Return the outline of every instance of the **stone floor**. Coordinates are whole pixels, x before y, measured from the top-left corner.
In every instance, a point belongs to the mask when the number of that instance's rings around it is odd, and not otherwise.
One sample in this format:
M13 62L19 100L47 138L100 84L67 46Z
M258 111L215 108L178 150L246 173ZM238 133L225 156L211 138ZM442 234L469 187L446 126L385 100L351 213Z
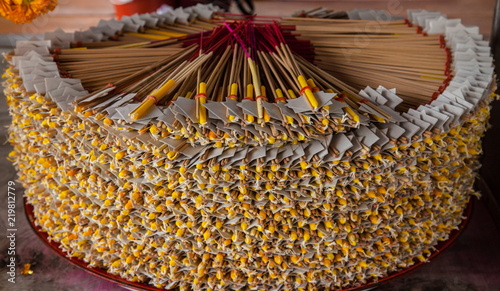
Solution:
M15 284L9 283L6 268L9 258L7 254L8 242L6 238L7 220L7 183L16 179L14 168L6 158L12 148L7 142L7 131L5 127L9 124L10 119L3 94L0 93L0 254L0 290L41 290L116 291L125 289L114 284L95 277L78 268L74 267L43 244L33 232L25 217L22 202L23 188L16 183L16 252L17 272ZM482 200L478 200L475 204L470 223L453 246L432 262L424 266L412 274L380 287L376 290L404 290L439 291L443 290L458 291L475 290L479 291L500 290L500 231L496 227ZM449 16L457 17L462 15L468 19L467 23L480 25L485 34L489 34L493 9L493 0L470 1L460 0L455 1L447 0L437 2L425 0L423 1L401 1L404 9L418 7L443 11L449 10ZM102 0L100 6L105 7L96 15L86 15L96 7L86 6L89 11L83 10L81 17L70 22L70 29L78 29L97 23L97 19L103 17L108 18L113 14L108 1ZM305 7L296 2L291 5L283 5L277 1L264 2L256 1L268 6L258 6L257 11L269 15L271 11L280 11L282 15ZM363 1L335 1L341 9L372 7L378 9L387 9L387 2L371 0ZM63 23L70 13L69 5L87 2L81 0L61 1L60 18L51 19L56 23ZM10 26L0 19L0 33L13 32L36 33L41 32ZM25 263L32 264L33 275L21 275L20 271ZM10 44L15 36L11 35L0 36L0 44ZM319 1L310 1L304 6L311 7L322 5L330 7L335 6ZM51 31L53 23L49 21L42 29ZM7 64L1 63L0 67L2 72ZM279 9L285 9L286 13Z

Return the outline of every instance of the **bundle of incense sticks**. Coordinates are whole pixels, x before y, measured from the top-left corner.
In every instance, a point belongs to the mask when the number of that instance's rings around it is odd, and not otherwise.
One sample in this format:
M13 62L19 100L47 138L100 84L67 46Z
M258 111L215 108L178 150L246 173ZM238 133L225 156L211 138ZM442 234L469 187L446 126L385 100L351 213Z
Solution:
M4 90L13 120L8 136L15 150L9 154L26 189L25 197L34 208L35 222L69 255L134 282L144 282L164 289L195 290L335 290L365 285L429 258L433 248L461 223L463 210L472 196L481 144L495 87L490 50L475 27L468 27L434 12L409 10L408 21L429 35L420 35L400 21L377 21L379 30L365 35L370 45L358 47L356 31L378 19L379 11L346 11L351 20L246 17L220 13L211 6L199 5L161 15L149 14L101 22L97 27L73 34L58 31L44 35L46 39L17 42L15 50L5 56L11 66L5 72ZM444 84L437 62L448 69ZM348 62L342 49L348 51Z
M422 104L428 103L439 94L443 92L452 77L450 51L445 47L442 36L422 34L421 30L408 27L408 22L403 20L388 21L364 20L338 20L295 18L283 18L281 24L285 26L293 26L294 32L299 34L301 39L305 39L314 43L315 51L315 64L329 73L336 76L357 90L362 89L366 86L376 86L380 85L390 88L397 88L398 94L404 101L398 110L405 112Z
M87 89L94 92L78 99L77 111L90 115L103 111L126 94L134 94L134 99L143 102L125 116L120 113L106 119L108 123L116 122L121 126L130 127L130 122L147 119L153 108L170 105L181 97L186 106L183 110L189 112L195 110L196 119L191 120L203 126L207 121L207 109L213 112L223 110L215 104L204 104L208 101L225 102L225 117L237 124L269 124L271 133L254 135L246 129L244 136L232 134L234 139L249 138L260 144L272 143L276 140L302 140L318 133L344 131L345 126L354 127L371 119L383 122L392 119L395 112L389 108L380 108L367 99L359 96L355 89L308 62L308 56L312 55L310 43L296 40L294 35L289 33L284 36L278 24L257 24L248 20L243 22L234 21L202 33L164 42L154 48L115 49L61 50L56 52L55 58L66 76L78 77ZM198 139L210 139L211 130L190 130L182 135ZM293 105L301 110L301 114L283 114L292 99L297 99ZM231 113L236 103L244 110L243 119ZM152 124L142 123L142 131L150 128ZM168 131L181 130L178 125ZM184 99L196 101L191 103ZM298 53L307 56L302 58Z
M348 19L349 15L344 11L335 11L331 9L321 7L317 7L317 8L299 11L293 14L293 17L320 18L325 19Z
M152 47L162 44L173 38L180 38L189 35L212 29L217 25L210 22L196 19L195 19L188 24L165 25L150 27L146 27L140 31L136 32L126 32L113 35L111 39L113 41L97 42L81 42L83 41L72 42L70 46L73 48L115 48L129 48Z

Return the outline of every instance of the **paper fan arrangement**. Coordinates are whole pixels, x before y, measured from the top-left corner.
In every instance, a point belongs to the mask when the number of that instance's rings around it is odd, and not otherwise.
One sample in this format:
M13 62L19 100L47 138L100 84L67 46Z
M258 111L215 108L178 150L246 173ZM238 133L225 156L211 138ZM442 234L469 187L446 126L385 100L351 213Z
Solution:
M5 91L13 121L9 131L14 150L9 156L17 168L38 225L70 255L133 282L145 282L164 289L195 290L332 290L360 286L426 260L434 246L461 223L461 216L470 199L481 152L481 138L486 129L495 84L490 49L475 27L468 27L437 12L410 9L407 20L394 19L380 11L360 10L334 14L324 10L312 19L311 11L289 18L245 17L222 13L210 5L199 5L162 14L148 14L103 21L86 31L66 33L61 30L45 34L43 40L19 41L14 51L5 55L11 66L6 71ZM367 45L358 44L360 28L377 28L363 33Z

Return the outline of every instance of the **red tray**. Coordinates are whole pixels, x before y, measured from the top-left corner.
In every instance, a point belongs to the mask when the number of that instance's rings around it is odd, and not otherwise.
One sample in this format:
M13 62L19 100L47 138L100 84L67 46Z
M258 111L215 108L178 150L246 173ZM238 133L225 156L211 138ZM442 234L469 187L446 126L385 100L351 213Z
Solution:
M120 277L109 273L105 270L100 268L89 268L87 263L77 258L70 257L59 248L60 244L54 241L49 241L47 233L34 224L33 206L24 199L25 213L31 226L37 235L42 241L59 255L67 260L75 266L80 268L93 275L101 278L107 281L115 283L124 288L131 290L146 290L163 291L166 289L160 289L148 284L131 282ZM463 214L464 219L459 226L457 230L453 230L450 234L448 240L439 242L435 249L431 254L428 259L429 262L434 259L442 253L452 245L465 228L471 216L473 203L473 199L471 199ZM397 272L392 273L388 276L380 279L376 282L372 282L352 288L344 289L344 291L356 291L372 289L376 287L408 274L416 270L425 264L425 262L418 262L411 266Z

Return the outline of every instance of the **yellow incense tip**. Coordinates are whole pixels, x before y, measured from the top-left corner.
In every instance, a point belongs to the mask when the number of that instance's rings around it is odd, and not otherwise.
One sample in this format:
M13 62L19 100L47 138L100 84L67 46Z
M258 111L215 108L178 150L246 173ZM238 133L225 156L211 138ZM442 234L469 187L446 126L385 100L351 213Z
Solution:
M202 82L199 85L199 93L204 94L206 94L206 83Z
M199 122L200 124L204 124L207 122L207 118L206 109L202 104L206 103L206 97L207 96L203 95L206 94L206 83L202 82L201 82L199 86L199 94L204 94L199 96L198 103L199 101Z
M309 85L308 84L305 78L303 77L305 76L299 75L297 78L299 82L301 87L305 87Z
M359 122L359 120L360 120L358 115L349 107L344 107L345 111L350 115L351 115L352 118L354 122Z
M317 87L312 78L311 78L307 80L308 85L310 86L313 91L313 92L317 92L318 91Z
M153 105L154 105L155 101L151 98L148 98L142 102L141 105L132 112L130 114L131 119L135 121L140 119L144 116L146 115L146 114Z
M300 74L297 78L302 88L303 92L307 98L308 101L310 105L313 110L317 109L318 105L319 105L308 84L304 77L301 75Z
M266 110L264 108L263 110L264 120L265 122L269 122L270 120L270 116L268 115Z
M231 95L237 95L238 87L239 86L235 83L234 82L231 86L231 90L230 91Z
M141 105L129 114L132 120L138 120L145 116L146 114L149 110L155 103L159 101L174 87L175 83L174 79L170 79L163 85L158 89L153 91L150 95L151 95L155 98L146 98L141 104Z
M174 86L175 85L175 81L172 79L170 79L163 85L152 93L149 95L153 95L155 96L157 100L159 100L165 96Z
M279 98L282 97L284 97L281 88L280 90L279 88L275 90L276 93Z
M252 84L248 84L247 87L247 92L246 97L254 98L253 97L253 86Z

